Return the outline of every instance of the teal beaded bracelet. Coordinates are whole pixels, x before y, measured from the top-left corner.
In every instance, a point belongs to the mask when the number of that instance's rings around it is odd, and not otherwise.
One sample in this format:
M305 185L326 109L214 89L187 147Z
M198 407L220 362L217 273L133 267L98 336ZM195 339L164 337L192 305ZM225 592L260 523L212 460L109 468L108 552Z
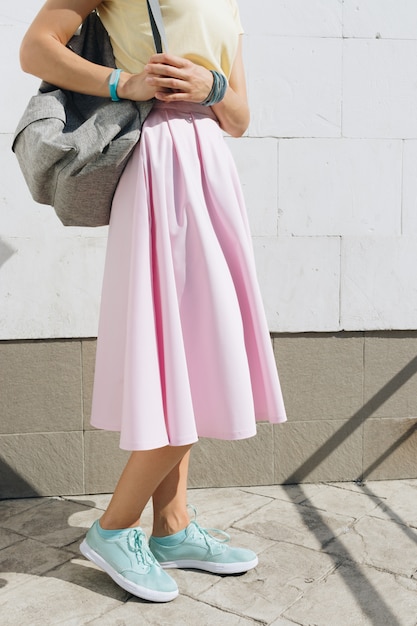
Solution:
M109 83L108 83L110 95L111 100L116 102L120 100L120 99L117 94L117 89L119 81L120 75L122 71L121 69L114 69L110 75L109 79Z

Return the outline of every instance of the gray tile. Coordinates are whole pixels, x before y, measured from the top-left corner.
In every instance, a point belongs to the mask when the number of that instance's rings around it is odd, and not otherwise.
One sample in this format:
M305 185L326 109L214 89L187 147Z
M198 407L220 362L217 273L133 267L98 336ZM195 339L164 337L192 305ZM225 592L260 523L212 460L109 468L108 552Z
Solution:
M363 492L356 492L328 485L314 494L313 494L302 503L306 506L311 506L320 510L347 516L358 519L368 514L372 515L378 508L380 503L379 499Z
M102 598L103 597L119 601L119 603L124 602L130 597L130 594L117 585L106 573L90 561L85 559L80 553L53 571L48 573L48 578L52 578L67 583L66 587L77 587L96 595L99 605Z
M417 418L399 418L370 419L364 425L364 478L375 480L382 479L417 478Z
M44 502L44 498L23 498L19 499L7 500L0 501L0 523L5 520L9 517L15 515L38 505Z
M330 575L311 587L309 591L284 613L284 617L294 621L298 624L320 624L320 626L344 626L414 626L417 612L417 581L409 581L388 573L350 563L346 563Z
M139 626L164 626L168 624L186 626L214 626L253 626L253 621L229 612L225 612L202 602L181 595L172 602L158 605L148 604L132 599L124 605L112 611L99 619L89 622L89 626Z
M256 437L237 441L228 441L209 439L201 439L199 443L194 446L191 456L190 471L190 487L216 487L241 486L259 484L272 484L273 478L274 450L273 446L272 425L261 422L258 426L258 433Z
M60 550L43 544L38 541L28 538L12 545L0 551L0 569L2 573L10 572L22 574L35 574L39 575L45 573L70 560L72 554L65 550Z
M102 510L94 508L85 508L85 510L78 511L70 515L68 519L68 522L71 527L75 527L80 529L80 534L76 533L77 537L75 541L65 545L65 550L79 557L80 555L80 545L84 537L86 532L96 520L100 519L103 513Z
M0 572L0 608L2 603L3 594L6 590L9 592L33 580L33 575L13 572L13 571L6 572L2 569ZM6 612L2 612L2 618L8 619L8 616Z
M400 487L398 481L382 481L366 483L363 487L364 492L377 499L379 506L368 515L387 520L392 520L401 524L417 527L417 482L411 484L406 481L401 481Z
M103 573L103 592L96 587L92 590L84 584L74 584L70 582L52 577L41 576L43 577L34 576L31 581L2 592L0 603L2 616L2 626L15 626L19 624L30 624L30 626L54 626L58 624L68 624L79 625L86 624L94 619L104 615L112 609L120 605L121 601L111 595L106 585L107 576ZM116 589L115 596L120 593Z
M381 484L379 482L375 483L374 481L367 482L367 481L358 480L353 482L334 482L332 481L325 484L327 485L335 487L356 493L366 493L364 490L364 486L369 485Z
M66 500L83 504L86 506L92 507L104 511L107 507L113 494L92 494L90 495L83 495L65 496L61 496Z
M413 332L390 331L386 332L366 333L365 342L365 402L369 402L373 417L390 417L394 416L407 417L415 416L417 412L417 334Z
M1 469L0 478L0 498L12 498L39 495L47 496L65 493L84 493L82 432L59 433L0 435L0 442Z
M219 581L221 577L217 575L199 570L189 570L173 569L168 572L176 582L181 594L197 600L199 600L201 595Z
M346 515L329 514L311 507L276 500L234 525L238 528L275 541L295 544L316 550L320 550L323 546L346 531L350 527L354 520Z
M86 527L71 525L71 518L75 518L77 514L82 513L88 516L93 516L94 512L83 506L75 503L56 499L46 499L44 503L33 509L28 510L9 518L3 522L2 526L26 537L35 539L43 544L56 547L63 547L75 541L84 535L89 523Z
M350 417L363 405L363 354L364 340L363 333L341 333L335 334L313 333L302 333L304 334L274 335L274 349L288 416L291 421L346 419Z
M357 563L367 565L393 573L402 575L411 578L417 567L417 530L393 522L370 517L364 517L342 534L325 548L326 552L348 558ZM401 550L397 549L401 545Z
M314 484L304 483L306 484L294 485L273 485L267 486L245 487L243 491L260 495L268 498L282 500L295 503L301 503L326 488L326 485L322 484Z
M226 577L201 595L201 599L221 608L267 623L276 619L290 606L305 593L313 581L326 575L334 568L333 559L323 554L298 546L279 543L274 547L262 553L258 567L239 577Z
M119 445L120 433L109 432L98 430L91 430L84 433L85 457L85 493L89 494L112 493L123 469L129 457L129 452L120 449Z
M96 339L84 339L82 342L82 390L83 412L83 418L84 430L93 429L90 425L91 409L94 376L96 349Z
M2 626L26 623L37 626L61 623L79 625L93 623L99 625L162 624L233 624L268 623L272 626L319 625L338 626L415 626L417 589L416 542L415 515L417 479L404 481L370 481L363 484L352 483L314 484L213 489L189 489L188 500L198 508L198 519L203 526L219 527L230 532L232 545L252 548L260 555L258 568L240 576L222 577L202 572L174 570L169 571L179 585L181 595L174 602L158 606L132 598L111 581L109 577L79 554L78 547L86 528L101 515L110 495L81 496L1 502L0 507L5 533L0 541L0 610ZM151 528L152 510L149 504L143 516L144 527ZM355 519L337 513L351 513Z
M265 538L258 534L255 534L237 529L235 526L227 530L230 535L230 545L244 548L252 550L258 554L262 560L265 553L276 545L275 541Z
M82 430L81 383L81 352L79 340L72 341L40 341L4 342L0 344L0 377L2 381L2 419L0 425L0 433L7 434L38 432L50 432Z
M196 508L197 516L197 520L203 526L214 527L224 529L228 528L260 508L270 501L268 498L255 494L247 493L237 488L211 488L207 489L188 489L188 503ZM193 512L190 508L189 512L191 517L193 517Z
M24 537L11 531L4 528L0 528L0 551L9 546L24 540ZM0 554L0 561L1 559L1 552Z
M289 422L274 431L275 443L275 483L280 484L287 482L294 483L347 480L354 480L361 476L362 470L362 432L363 426L357 426L357 422L347 421L329 421Z
M199 599L203 593L223 579L222 577L202 571L182 570L170 570L169 572L177 582L181 593L193 598ZM232 527L228 532L230 536L230 545L238 547L251 549L257 553L261 562L266 558L265 556L269 550L275 547L276 543L260 536L238 530Z

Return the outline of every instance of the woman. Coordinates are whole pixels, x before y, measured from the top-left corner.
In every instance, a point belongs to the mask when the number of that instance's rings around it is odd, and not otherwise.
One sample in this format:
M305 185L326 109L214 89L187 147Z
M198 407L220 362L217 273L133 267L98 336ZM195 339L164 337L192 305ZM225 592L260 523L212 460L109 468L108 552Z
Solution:
M176 582L162 568L187 567L225 574L244 572L258 565L255 552L227 546L213 537L187 515L187 479L190 448L202 436L233 440L256 435L256 419L285 422L285 412L257 282L246 214L236 172L221 131L240 137L248 126L249 116L241 48L241 28L236 0L166 0L160 2L170 53L154 54L146 0L47 0L26 34L21 47L21 68L61 87L93 95L156 101L143 129L141 139L122 176L113 202L104 277L91 422L99 428L121 432L120 446L132 452L106 511L88 532L80 551L105 570L120 586L137 596L154 601L171 601L178 593ZM112 41L119 72L89 63L64 47L87 14L96 7ZM149 543L140 527L140 515L151 497L153 504L153 531Z

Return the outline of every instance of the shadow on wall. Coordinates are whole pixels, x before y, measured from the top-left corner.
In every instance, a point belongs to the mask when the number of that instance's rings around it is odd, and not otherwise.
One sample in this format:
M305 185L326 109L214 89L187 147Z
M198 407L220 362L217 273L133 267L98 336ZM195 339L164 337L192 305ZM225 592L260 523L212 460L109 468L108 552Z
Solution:
M11 468L5 461L0 458L0 500L5 499L26 497L27 498L38 497L39 494L34 487Z
M6 263L17 251L14 249L7 243L0 239L0 267Z
M337 431L300 466L286 479L284 484L292 484L301 482L333 452L380 407L404 385L409 380L417 373L417 355L389 381L367 402ZM417 432L417 423L415 423L399 438L377 459L368 468L364 468L362 476L357 478L358 482L364 480L385 460L398 448L414 434Z

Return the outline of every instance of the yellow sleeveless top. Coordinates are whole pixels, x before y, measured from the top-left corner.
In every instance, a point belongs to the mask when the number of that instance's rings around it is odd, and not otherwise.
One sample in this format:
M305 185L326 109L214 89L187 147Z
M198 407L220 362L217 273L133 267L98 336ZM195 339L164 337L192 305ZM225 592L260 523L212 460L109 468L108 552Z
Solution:
M169 52L188 59L211 70L221 71L229 78L237 50L239 35L243 32L236 0L160 0L161 11L165 27ZM139 73L155 51L149 19L146 0L103 0L98 9L103 23L109 34L118 67L131 73Z

